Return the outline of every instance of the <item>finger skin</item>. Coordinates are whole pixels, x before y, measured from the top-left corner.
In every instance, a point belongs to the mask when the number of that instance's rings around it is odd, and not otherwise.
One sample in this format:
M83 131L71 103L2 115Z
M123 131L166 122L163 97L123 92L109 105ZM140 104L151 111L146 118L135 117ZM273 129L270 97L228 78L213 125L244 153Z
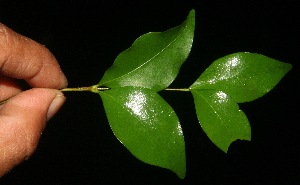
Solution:
M0 101L1 101L14 95L16 95L4 104L0 105L0 178L12 168L30 156L35 149L41 134L45 126L46 121L52 117L64 103L65 99L62 93L56 89L60 89L67 86L67 80L54 56L50 53L48 49L34 41L17 33L0 23ZM27 91L22 92L16 80L24 79L33 88Z
M47 120L48 110L51 104L55 98L59 98L59 105L56 104L56 108L52 111L52 115L57 111L64 102L64 98L61 92L57 90L40 88L33 88L33 89L23 92L14 97L9 101L5 104L0 107L0 177L4 175L8 171L15 166L26 159L32 154L36 147L41 134L45 126L46 120Z
M14 79L4 76L3 77L0 73L0 102L4 100L8 99L13 96L21 92L21 88L19 87L19 83Z
M13 31L4 25L0 23L0 73L6 76L13 78L20 79L24 79L30 86L34 87L38 87L53 88L60 89L67 86L67 81L55 57L51 54L47 48L30 39L19 34Z

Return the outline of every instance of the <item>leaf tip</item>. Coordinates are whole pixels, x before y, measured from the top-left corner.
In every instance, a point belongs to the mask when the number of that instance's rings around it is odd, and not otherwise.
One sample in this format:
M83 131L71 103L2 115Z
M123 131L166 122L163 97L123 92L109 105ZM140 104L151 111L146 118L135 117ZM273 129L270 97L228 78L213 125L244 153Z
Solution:
M293 65L289 63L286 63L287 67L287 72L289 72L293 67Z
M189 13L188 17L195 17L195 11L196 13L195 9L192 9Z
M186 171L178 173L177 172L177 176L181 179L184 179L186 175Z
M188 22L191 22L193 26L194 24L195 26L195 11L193 8L189 13L187 17Z

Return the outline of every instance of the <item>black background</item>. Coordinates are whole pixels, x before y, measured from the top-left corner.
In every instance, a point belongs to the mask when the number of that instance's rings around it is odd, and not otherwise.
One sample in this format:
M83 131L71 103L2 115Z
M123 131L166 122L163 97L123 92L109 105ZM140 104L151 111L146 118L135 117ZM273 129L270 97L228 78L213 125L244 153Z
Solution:
M229 1L218 2L197 0L125 1L77 1L73 0L30 1L0 0L0 21L14 30L47 46L56 57L68 79L70 87L87 86L97 84L105 71L111 65L118 54L129 47L136 38L145 33L152 31L164 31L182 23L192 8L196 9L196 28L194 42L191 54L182 68L178 77L171 86L184 88L190 86L210 63L218 58L234 52L245 51L263 54L281 61L291 63L294 67L273 90L264 97L250 103L240 104L240 107L247 115L252 127L252 142L238 141L232 144L226 155L210 142L198 123L195 112L191 93L165 92L160 93L177 113L182 125L185 136L187 161L187 174L185 179L181 180L170 171L142 163L132 156L116 139L110 130L99 95L81 92L65 93L67 101L60 112L50 121L42 136L39 146L33 156L0 179L0 184L154 184L210 184L300 184L299 129L299 52L299 21L298 16L299 7L296 0L272 1Z

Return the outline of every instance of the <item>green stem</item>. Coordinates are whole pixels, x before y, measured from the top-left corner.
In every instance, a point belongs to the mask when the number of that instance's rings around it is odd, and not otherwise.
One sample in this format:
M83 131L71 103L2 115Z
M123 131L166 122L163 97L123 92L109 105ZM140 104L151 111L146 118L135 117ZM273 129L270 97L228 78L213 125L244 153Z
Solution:
M96 85L92 85L94 86L85 87L69 88L64 88L59 91L65 92L74 91L88 91L92 92L97 93L100 91L109 90L109 88L103 87L99 87Z
M88 91L98 93L99 91L103 91L108 90L110 89L106 87L99 87L96 85L93 86L85 87L70 88L66 88L59 90L63 92L70 91ZM186 92L191 90L187 88L167 88L163 90L170 91L184 91Z
M59 90L63 92L70 91L91 91L91 87L80 87L76 88L66 88Z
M180 89L176 88L167 88L163 90L172 91L182 91L187 92L191 90L188 88L180 88L182 89L178 88Z
M98 93L101 91L109 90L109 88L105 87L98 87L97 85L93 85L93 86L84 87L70 88L66 88L60 89L60 91L65 92L71 92L78 91L76 92L83 91L87 91L91 92ZM191 90L187 88L186 88L167 88L163 90L170 91L177 91L186 92ZM0 102L0 105L5 104L10 98Z

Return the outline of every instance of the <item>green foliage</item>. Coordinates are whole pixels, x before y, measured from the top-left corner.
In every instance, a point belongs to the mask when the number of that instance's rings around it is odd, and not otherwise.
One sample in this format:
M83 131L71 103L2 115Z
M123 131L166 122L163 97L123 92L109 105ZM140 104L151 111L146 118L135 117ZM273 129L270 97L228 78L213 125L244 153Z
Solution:
M164 90L190 91L193 95L197 117L202 128L213 143L226 153L231 143L236 140L251 140L251 129L246 115L239 108L238 103L249 102L261 97L273 89L288 71L292 68L291 64L284 63L259 54L242 52L231 54L214 61L189 88L177 89L170 89L166 88L175 80L181 66L188 56L192 47L195 24L195 11L191 10L185 21L179 26L164 32L156 33L150 33L143 35L136 40L129 49L122 52L116 59L114 63L106 72L98 84L90 87L72 88L65 88L60 91L90 91L99 94L103 102L105 111L112 131L122 144L137 158L146 163L171 170L177 174L179 178L184 178L186 173L186 165L184 135L177 116L172 108L157 92ZM1 106L9 100L0 102Z
M243 53L241 52L228 55L217 60L210 65L199 78L190 88L193 89L214 89L221 90L225 92L231 96L235 101L239 103L252 101L262 96L271 90L293 66L289 64L284 63L259 54L251 53Z
M237 103L248 102L256 99L262 96L271 90L292 67L291 65L270 58L259 54L251 53L243 53L241 52L228 55L217 60L210 65L194 83L190 88L194 98L197 116L200 123L204 131L215 145L225 152L227 152L229 145L234 141L238 139L251 140L251 128L246 116L238 107Z
M198 119L204 131L214 144L218 147L225 152L227 152L229 145L234 141L238 139L251 140L251 130L250 125L246 116L243 111L239 110L238 104L231 97L225 93L221 91L215 90L200 90L196 89L191 91L193 95Z
M143 87L151 89L156 92L164 89L170 85L177 75L181 66L186 59L191 50L193 39L195 23L195 12L193 9L189 14L185 22L184 22L179 26L165 32L157 33L153 32L141 36L134 42L130 48L122 52L116 59L114 63L105 73L98 85L112 88L128 86Z
M185 148L182 130L177 117L175 113L168 103L161 98L157 93L150 89L138 87L121 87L106 91L100 92L108 120L115 135L126 148L135 156L139 159L147 163L173 170L180 178L184 178L185 174Z
M183 135L179 121L174 111L156 92L164 89L170 85L176 77L182 64L187 58L192 46L195 23L195 11L192 10L185 21L179 26L165 32L157 33L150 33L143 35L136 40L131 47L120 54L116 59L114 63L105 73L97 86L106 86L112 90L100 92L99 93L103 101L105 110L111 127L115 135L126 148L136 157L146 163L166 168L175 172L180 178L184 178L186 169L185 158L185 147Z
M122 52L116 59L114 63L105 73L99 84L86 88L93 92L99 93L102 99L109 123L114 134L125 147L137 158L146 163L172 170L181 178L185 178L186 166L184 136L178 119L173 109L157 92L166 89L175 79L183 62L187 59L192 46L195 23L195 13L193 9L185 21L179 26L162 33L150 33L143 35L136 40L129 49ZM259 54L241 52L226 56L215 61L204 72L189 88L171 90L190 91L194 99L197 117L204 131L215 145L226 153L233 140L251 140L251 129L247 117L239 108L238 103L247 102L257 99L271 90L292 67L290 64L283 63Z

